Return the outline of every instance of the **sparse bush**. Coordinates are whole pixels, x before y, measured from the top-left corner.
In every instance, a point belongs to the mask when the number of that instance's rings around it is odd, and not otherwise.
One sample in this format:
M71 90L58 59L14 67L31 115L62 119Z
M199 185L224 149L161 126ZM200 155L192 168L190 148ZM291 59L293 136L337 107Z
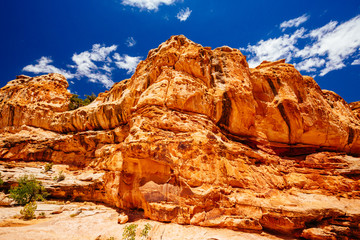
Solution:
M44 168L45 172L51 171L49 170L52 170L53 164L54 163L47 163L45 166L45 170Z
M106 240L115 240L115 238L114 237L110 237Z
M40 214L39 212L38 218L46 218L45 212L41 212Z
M151 230L152 227L148 222L144 227L143 231L142 229L140 236L141 234L141 237L147 238L148 235L150 230Z
M24 175L18 179L18 186L15 187L10 189L10 198L14 199L18 204L24 205L33 201L39 200L42 201L48 196L48 194L46 190L42 185L40 181L36 180L34 176L33 175L29 176L28 175Z
M23 219L28 220L35 218L35 210L37 209L37 205L36 202L33 202L26 204L23 209L20 210L20 213Z
M76 94L72 94L71 98L70 99L69 110L74 110L80 107L85 106L89 104L96 99L96 95L93 93L90 95L84 95L87 97L84 100L78 97L80 96Z
M131 224L127 226L126 226L124 231L122 235L123 239L124 240L135 240L136 234L136 230L138 225L136 224Z
M4 181L3 181L1 173L0 174L0 185L1 187L4 183Z
M60 171L57 177L56 175L54 178L54 181L59 182L65 180L65 176L63 172L64 171Z

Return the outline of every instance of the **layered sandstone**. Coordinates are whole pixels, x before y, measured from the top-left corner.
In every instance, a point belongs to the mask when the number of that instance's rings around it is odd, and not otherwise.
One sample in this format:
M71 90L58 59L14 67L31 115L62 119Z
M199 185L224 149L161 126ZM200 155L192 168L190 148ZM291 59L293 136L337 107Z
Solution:
M148 53L147 59L141 62L131 78L117 83L108 91L99 95L93 103L73 111L66 111L70 96L66 89L68 83L61 75L53 74L32 78L21 75L0 90L0 158L6 161L50 161L69 165L73 168L103 172L101 179L103 187L94 188L91 198L122 208L142 208L145 212L145 216L159 221L257 231L272 230L312 239L321 238L321 234L353 238L360 237L359 221L360 217L360 159L360 121L354 106L350 106L334 92L322 90L311 77L303 76L291 65L281 60L274 62L264 62L254 69L249 69L245 56L239 50L226 47L213 49L196 44L182 36L175 36Z
M131 224L136 224L137 226L135 239L168 240L212 240L216 239L237 240L280 240L283 238L264 233L249 233L234 231L227 229L216 229L204 228L196 226L186 226L175 224L168 224L139 218L136 214L129 214L132 223L124 224L118 224L118 220L119 213L114 209L98 204L97 205L88 202L80 203L68 203L51 201L47 203L38 202L36 213L37 217L41 213L45 213L45 218L29 220L21 220L15 217L22 208L21 206L9 208L0 208L0 233L1 239L42 240L74 240L106 240L113 239L118 240L123 239L122 235L125 230ZM141 233L146 225L150 225L147 238L141 237Z

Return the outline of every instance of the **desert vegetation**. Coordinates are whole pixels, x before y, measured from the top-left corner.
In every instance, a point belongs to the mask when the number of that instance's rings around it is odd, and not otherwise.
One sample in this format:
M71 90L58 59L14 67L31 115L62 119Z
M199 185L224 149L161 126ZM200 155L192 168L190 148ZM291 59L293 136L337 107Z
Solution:
M127 226L126 226L122 235L123 236L123 240L135 240L136 234L136 230L138 226L137 224L131 224Z
M93 93L90 95L84 95L87 97L84 99L79 98L79 95L73 93L70 99L69 110L74 110L80 107L85 106L91 103L92 102L96 99L96 95Z
M3 179L2 178L1 171L0 174L0 185L1 187L4 183Z
M146 239L148 235L150 230L151 230L152 226L148 223L146 224L145 224L144 228L141 232L141 237L145 238Z
M51 161L50 163L46 163L45 168L44 166L44 171L47 172L52 170L53 164Z
M36 202L31 202L27 204L26 204L23 209L20 210L21 217L25 220L30 220L34 218L35 218L35 212L37 208L37 206Z
M54 177L54 181L59 182L65 180L65 176L63 172L64 171L60 171L58 175Z
M41 200L41 201L45 199L48 195L47 191L46 190L42 185L40 181L36 180L36 179L33 175L27 176L29 175L24 175L18 179L18 186L14 187L10 189L10 198L14 199L17 203L21 205L25 205L31 202Z
M138 225L133 223L133 224L128 225L126 226L122 235L123 238L121 239L126 240L135 240L136 238L137 229ZM151 230L152 227L148 222L141 231L140 234L141 239L146 239L148 236L150 230Z

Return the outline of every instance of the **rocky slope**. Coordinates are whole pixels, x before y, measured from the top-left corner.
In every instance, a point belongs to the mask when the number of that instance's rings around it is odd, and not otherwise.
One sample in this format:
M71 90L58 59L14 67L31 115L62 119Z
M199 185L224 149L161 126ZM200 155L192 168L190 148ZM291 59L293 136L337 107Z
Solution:
M247 233L225 229L213 229L194 226L185 226L172 223L168 224L142 219L138 216L134 215L131 216L131 223L125 224L118 224L118 217L119 213L115 210L101 205L97 205L90 203L64 203L52 201L45 204L38 202L38 207L35 214L43 213L46 218L35 219L26 221L16 218L22 207L0 208L0 239L43 240L70 240L74 239L79 240L117 240L124 239L122 235L125 230L131 224L137 224L135 239L168 240L213 240L217 239L236 240L281 240L282 237L264 233ZM141 233L147 224L151 226L147 237L141 237Z
M72 111L67 111L70 96L66 89L68 85L65 78L57 73L33 78L20 75L0 90L0 158L4 161L46 161L70 165L72 170L88 169L102 174L98 185L91 190L90 199L122 208L142 208L146 217L158 221L261 232L265 230L275 231L309 239L360 238L360 158L360 121L355 106L350 106L334 92L322 90L311 77L303 76L291 65L281 60L274 62L264 62L254 69L249 69L245 56L239 50L223 47L213 49L196 44L183 36L174 36L155 49L150 51L146 60L142 61L131 78L117 83L108 91L99 95L95 101L89 105Z

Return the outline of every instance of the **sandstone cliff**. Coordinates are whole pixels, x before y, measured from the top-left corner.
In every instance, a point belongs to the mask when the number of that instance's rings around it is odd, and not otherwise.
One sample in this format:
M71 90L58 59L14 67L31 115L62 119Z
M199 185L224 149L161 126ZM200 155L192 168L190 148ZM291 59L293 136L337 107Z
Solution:
M249 69L245 56L239 50L223 47L213 49L196 44L183 36L174 36L156 49L150 51L146 60L142 61L131 78L117 83L108 91L99 95L95 101L89 105L72 111L67 111L70 95L66 89L68 85L65 78L57 73L33 78L20 75L0 90L0 158L5 161L48 161L70 165L74 169L90 169L104 173L99 183L91 190L87 189L87 197L75 190L72 196L101 201L122 208L141 208L149 219L167 222L257 231L271 230L311 239L360 238L360 158L360 124L356 104L350 106L334 92L322 90L311 77L303 76L291 65L282 60L274 62L264 62L254 69Z

